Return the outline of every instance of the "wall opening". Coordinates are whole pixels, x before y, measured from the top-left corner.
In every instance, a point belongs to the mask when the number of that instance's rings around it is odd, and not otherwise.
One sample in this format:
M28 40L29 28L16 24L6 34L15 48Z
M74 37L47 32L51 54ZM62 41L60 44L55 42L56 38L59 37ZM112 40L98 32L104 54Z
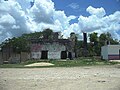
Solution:
M72 57L72 53L70 51L68 54L68 57L71 61Z
M48 59L48 51L42 51L41 54L41 59Z
M67 57L67 52L65 51L61 51L61 59L66 59Z
M119 60L120 58L120 48L119 50Z

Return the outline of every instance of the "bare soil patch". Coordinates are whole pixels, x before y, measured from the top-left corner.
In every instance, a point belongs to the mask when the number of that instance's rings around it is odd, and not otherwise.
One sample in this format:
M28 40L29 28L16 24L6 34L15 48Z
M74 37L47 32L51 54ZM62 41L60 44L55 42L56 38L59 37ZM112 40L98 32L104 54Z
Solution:
M48 68L0 68L0 90L120 90L120 69L118 65L113 65L111 66L92 66L76 67L64 68L66 67Z
M25 65L25 67L29 67L36 66L51 66L55 65L51 63L39 62L41 63L36 63Z
M109 60L112 62L120 62L120 60Z

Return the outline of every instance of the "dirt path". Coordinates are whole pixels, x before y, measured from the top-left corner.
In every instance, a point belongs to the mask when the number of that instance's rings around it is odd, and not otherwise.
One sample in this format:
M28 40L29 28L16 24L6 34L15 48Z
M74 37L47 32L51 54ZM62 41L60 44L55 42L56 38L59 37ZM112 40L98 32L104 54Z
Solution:
M80 67L62 68L22 68L24 69L14 68L4 69L0 68L0 90L120 90L120 65L118 69L118 66L92 66L88 67Z

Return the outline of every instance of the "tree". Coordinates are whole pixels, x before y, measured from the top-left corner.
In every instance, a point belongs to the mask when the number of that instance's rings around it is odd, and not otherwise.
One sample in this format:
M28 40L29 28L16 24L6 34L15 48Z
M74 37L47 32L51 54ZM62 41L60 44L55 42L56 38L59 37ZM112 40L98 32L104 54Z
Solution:
M42 34L43 33L44 40L45 39L52 39L53 37L53 31L52 30L48 28L48 29L43 30Z
M107 41L107 37L105 33L102 33L99 37L99 42L101 45L102 46L106 45L105 44L106 39Z
M98 33L94 33L96 32L92 33L89 35L90 39L90 42L95 42L93 43L98 42Z
M98 33L94 32L89 35L90 40L89 49L88 49L91 57L92 54L93 55L99 55L100 53L99 54L100 50L99 41Z
M76 44L77 49L78 53L77 51L79 57L83 55L83 41L79 41L79 39Z
M114 40L109 32L105 33L102 33L99 38L99 44L100 42L101 46L105 45L105 43L109 42L107 43L111 42L109 43L113 45L114 44L119 44L119 43L116 39Z

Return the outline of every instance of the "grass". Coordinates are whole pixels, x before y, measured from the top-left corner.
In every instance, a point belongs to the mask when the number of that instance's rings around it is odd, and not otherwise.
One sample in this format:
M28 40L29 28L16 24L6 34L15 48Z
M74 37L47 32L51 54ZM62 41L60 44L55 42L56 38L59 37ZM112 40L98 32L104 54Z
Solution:
M120 64L119 62L112 62L100 60L97 60L93 58L77 58L79 59L71 60L63 60L65 61L61 60L43 60L45 61L37 60L29 60L25 62L23 62L19 64L6 64L0 65L0 68L27 68L23 66L25 65L39 62L48 62L54 64L54 66L38 66L28 67L31 68L37 68L41 67L39 68L46 67L73 67L86 66L101 65L111 65Z
M73 67L84 66L88 66L101 65L111 65L120 64L120 63L116 62L112 62L99 60L87 59L82 59L84 60L77 59L79 60L75 60L63 61L56 61L54 60L49 62L52 63L53 63L55 67Z

